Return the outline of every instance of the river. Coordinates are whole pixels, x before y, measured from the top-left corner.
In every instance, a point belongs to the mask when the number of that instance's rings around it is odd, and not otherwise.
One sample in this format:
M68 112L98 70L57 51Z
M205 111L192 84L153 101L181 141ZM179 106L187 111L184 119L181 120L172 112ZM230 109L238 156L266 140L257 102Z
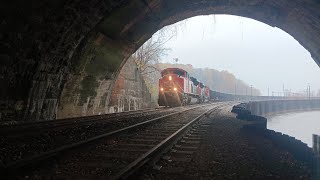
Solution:
M280 114L267 117L268 120L267 127L269 129L289 135L294 137L308 144L309 147L312 147L312 134L316 134L320 135L320 111L310 111L306 112L299 112Z

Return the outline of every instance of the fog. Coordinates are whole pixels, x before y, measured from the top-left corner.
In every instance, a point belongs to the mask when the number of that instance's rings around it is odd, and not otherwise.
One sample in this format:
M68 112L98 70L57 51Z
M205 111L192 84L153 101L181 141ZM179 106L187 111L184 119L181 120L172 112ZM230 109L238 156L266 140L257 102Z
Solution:
M278 92L282 92L284 87L294 92L301 92L307 89L308 83L316 96L316 94L320 88L320 83L318 79L320 76L320 69L311 57L310 53L291 36L282 30L248 18L226 15L213 15L209 16L199 16L191 18L179 24L177 34L164 45L172 50L162 57L162 62L169 62L173 63L173 58L178 58L180 63L187 64L191 64L195 67L202 68L207 67L219 70L226 70L234 74L240 79L260 90L263 95L268 95L268 87L271 96L272 91Z

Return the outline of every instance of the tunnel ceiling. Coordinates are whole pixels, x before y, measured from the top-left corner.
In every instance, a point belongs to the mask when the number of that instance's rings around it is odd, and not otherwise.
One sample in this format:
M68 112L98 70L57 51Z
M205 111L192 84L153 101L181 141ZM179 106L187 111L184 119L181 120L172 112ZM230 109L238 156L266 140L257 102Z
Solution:
M109 88L112 88L114 80L126 59L154 33L162 27L196 15L219 14L228 14L248 17L282 29L291 35L303 45L311 54L316 63L320 65L320 0L314 0L189 0L92 0L88 1L74 0L34 0L30 1L18 0L0 1L0 26L1 30L0 39L0 120L19 120L50 119L54 118L64 90L70 79L83 74L84 66L98 55L104 58L108 63L107 75L99 75L99 79L111 80Z

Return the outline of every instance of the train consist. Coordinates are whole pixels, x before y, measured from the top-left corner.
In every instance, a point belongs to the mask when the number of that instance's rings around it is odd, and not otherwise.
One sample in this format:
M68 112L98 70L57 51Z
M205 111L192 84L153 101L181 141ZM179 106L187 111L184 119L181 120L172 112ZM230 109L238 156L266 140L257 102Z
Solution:
M177 106L187 105L191 103L201 103L207 101L241 101L245 102L249 101L274 100L284 99L287 97L273 96L262 96L238 95L223 93L211 90L201 82L200 82L195 78L191 76L188 72L182 69L178 68L168 68L161 71L161 77L159 80L159 96L158 100L159 106L168 106L172 107Z
M210 100L210 89L201 82L200 82L195 78L191 76L188 72L182 69L178 68L168 68L161 71L161 77L159 80L159 97L158 102L160 106L168 106L172 107L177 106L187 105L193 102L201 103Z

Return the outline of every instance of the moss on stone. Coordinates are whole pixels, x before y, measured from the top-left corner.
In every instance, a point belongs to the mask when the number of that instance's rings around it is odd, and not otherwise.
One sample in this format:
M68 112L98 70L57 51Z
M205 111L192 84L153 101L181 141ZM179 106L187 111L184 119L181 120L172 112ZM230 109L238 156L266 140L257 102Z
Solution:
M120 65L122 60L123 60L118 48L114 48L110 51L110 47L96 47L94 51L95 51L95 57L91 59L90 60L86 65L85 70L85 72L89 75L97 77L99 79L109 79L109 74L111 73L112 74L118 69Z
M79 105L83 105L87 100L88 97L95 97L97 93L96 94L96 89L99 85L98 81L97 80L94 76L89 76L91 75L84 77L82 81L81 82L80 96Z

